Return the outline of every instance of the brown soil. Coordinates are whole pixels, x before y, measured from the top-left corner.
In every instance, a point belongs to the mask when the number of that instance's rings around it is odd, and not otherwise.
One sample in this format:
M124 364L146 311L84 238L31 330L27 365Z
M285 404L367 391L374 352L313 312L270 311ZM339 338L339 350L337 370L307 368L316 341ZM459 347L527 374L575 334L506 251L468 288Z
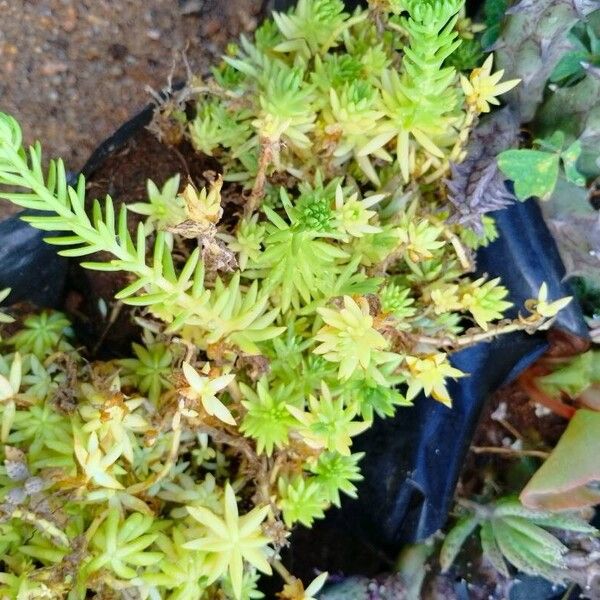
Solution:
M186 72L182 58L184 51L193 72L203 74L217 59L227 42L237 38L240 33L252 30L266 5L266 0L0 0L0 110L14 115L23 126L25 143L42 140L46 156L61 156L70 170L78 170L97 145L150 100L146 87L159 90L165 86L170 75L181 80ZM0 204L0 220L11 210Z
M89 198L104 198L107 194L111 196L117 207L121 203L141 201L147 198L146 186L148 178L152 180L160 188L169 178L178 173L181 177L181 188L189 181L198 186L204 185L205 181L204 172L210 169L214 169L218 166L216 162L204 159L197 154L186 141L175 148L162 144L148 129L142 128L121 147L107 157L88 179L87 186L87 194Z
M529 399L527 394L520 386L518 382L514 382L497 391L492 397L474 438L473 445L480 446L503 446L503 440L514 441L517 437L513 434L519 432L525 446L531 449L547 449L553 447L566 427L567 421L551 412L547 412L542 409L540 414L536 414L536 410L540 411L539 407ZM512 426L514 433L502 425L500 421L491 416L496 413L501 403L506 408L502 421Z
M534 403L518 380L499 389L489 400L474 435L471 448L466 460L459 485L459 495L466 497L481 493L486 486L492 480L502 488L505 484L507 489L518 489L527 482L533 471L541 462L541 457L527 455L527 451L548 452L554 448L568 424L568 420ZM585 350L586 341L568 335L571 344L565 344L565 335L554 331L549 334L550 347L544 356L532 369L536 369L550 358L559 356L567 357L573 354L576 349L580 352Z
M172 176L179 173L182 190L188 181L199 187L206 184L204 173L218 167L214 160L201 158L186 141L176 147L167 147L145 128L141 128L122 146L113 151L87 179L88 198L104 198L107 194L111 196L117 210L120 204L144 200L146 196L147 179L151 179L160 187ZM127 276L116 273L96 272L73 267L71 282L72 289L67 299L68 310L77 316L78 332L80 338L95 355L94 349L104 355L116 355L128 352L131 340L137 338L137 328L132 322L130 308L122 306L116 318L112 321L110 316L115 294L129 283ZM102 299L108 308L108 315L102 316L98 303ZM134 230L138 217L130 212L130 230ZM107 256L93 255L90 260L110 260Z
M7 218L19 212L20 208L10 203L0 200L0 222Z

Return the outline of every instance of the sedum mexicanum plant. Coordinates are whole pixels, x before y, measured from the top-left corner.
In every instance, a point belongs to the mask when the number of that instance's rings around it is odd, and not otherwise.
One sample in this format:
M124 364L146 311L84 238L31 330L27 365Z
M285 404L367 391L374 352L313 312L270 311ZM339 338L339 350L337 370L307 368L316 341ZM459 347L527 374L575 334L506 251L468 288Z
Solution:
M466 76L447 63L464 41L459 36L464 0L372 0L371 12L358 9L353 15L345 14L343 0L300 0L296 9L288 15L276 14L273 21L267 21L257 30L254 43L243 37L239 46L231 46L222 66L214 70L214 80L193 82L199 95L197 116L189 123L189 136L198 150L220 159L227 180L240 181L253 189L253 201L262 190L265 174L288 173L298 178L313 177L318 167L329 178L350 173L360 182L394 190L417 178L425 182L437 181L447 170L449 162L462 159L468 135L480 113L490 111L490 104L499 104L495 97L512 89L519 80L500 82L503 72L491 73L492 59Z
M143 331L130 356L109 362L88 362L76 348L67 316L43 312L11 326L12 336L1 336L0 405L3 466L0 470L0 597L81 599L122 593L150 599L259 598L258 576L276 569L286 579L282 599L312 598L326 579L322 575L306 588L284 570L277 557L294 525L309 526L344 495L355 496L363 454L353 451L353 438L369 427L375 417L389 416L423 392L451 407L447 379L466 376L448 361L451 351L508 331L546 326L565 302L549 299L544 288L516 320L504 319L508 292L497 279L468 277L473 270L471 251L496 236L491 218L482 237L449 222L444 178L450 160L460 160L471 128L497 95L515 85L491 73L491 63L461 76L446 61L458 49L457 18L464 4L459 0L377 2L369 9L346 15L341 0L300 0L296 8L263 23L252 41L242 38L208 80L190 82L196 110L185 131L199 152L216 158L223 171L200 189L175 177L162 185L148 184L148 199L130 207L142 219L135 231L128 231L128 207L115 208L111 199L86 199L85 178L70 186L61 161L51 161L45 173L39 144L25 150L17 121L0 113L0 197L30 210L25 218L67 257L109 256L81 263L88 269L127 272L128 283L115 299L136 309Z

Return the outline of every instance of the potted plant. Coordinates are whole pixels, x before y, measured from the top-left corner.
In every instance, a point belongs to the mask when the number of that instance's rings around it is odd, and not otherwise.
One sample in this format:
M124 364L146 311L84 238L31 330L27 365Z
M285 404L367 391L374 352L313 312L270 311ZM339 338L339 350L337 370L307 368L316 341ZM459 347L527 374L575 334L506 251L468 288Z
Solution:
M127 594L151 598L260 598L258 576L276 571L284 579L280 599L312 598L325 583L325 572L303 584L281 561L293 528L310 528L345 496L355 497L365 453L356 451L355 437L376 444L386 416L400 420L422 393L432 397L447 420L455 391L460 403L468 399L450 380L470 381L470 366L499 335L545 330L569 302L556 274L521 298L514 314L508 288L485 268L475 275L474 253L499 236L492 212L507 202L507 190L465 217L453 186L446 183L452 164L464 161L481 116L519 83L493 71L492 55L475 68L456 69L461 42L475 33L461 0L377 2L349 14L340 0L301 0L289 13L276 13L258 28L253 41L241 37L207 79L194 78L159 101L147 131L129 126L124 157L113 147L87 166L92 178L70 182L60 160L43 169L40 145L24 150L19 125L9 115L0 115L0 196L30 211L22 217L70 259L84 258L74 276L84 294L73 312L78 331L96 338L87 351L79 349L68 318L47 310L5 325L0 384L5 469L2 511L5 566L0 582L7 597L82 597ZM516 352L476 395L480 399L541 346L535 337ZM137 174L119 188L102 175L102 169ZM461 427L472 431L480 401ZM141 197L139 163L147 193ZM393 534L381 547L399 541ZM372 466L366 491L373 487ZM133 347L124 357L123 342Z

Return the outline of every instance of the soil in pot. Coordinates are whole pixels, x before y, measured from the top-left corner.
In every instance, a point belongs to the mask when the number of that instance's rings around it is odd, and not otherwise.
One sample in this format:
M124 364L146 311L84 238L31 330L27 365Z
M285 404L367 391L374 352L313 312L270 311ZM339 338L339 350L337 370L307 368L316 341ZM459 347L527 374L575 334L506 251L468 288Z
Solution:
M206 185L206 175L218 167L214 160L198 155L186 141L175 147L163 144L146 128L140 127L129 138L117 140L122 144L107 153L87 178L87 193L90 200L110 195L117 207L123 203L137 202L146 197L146 185L150 178L159 188L171 177L179 173L181 189L189 182L199 187ZM114 295L127 284L127 276L119 273L90 272L72 262L67 289L66 308L75 317L80 339L97 357L125 355L129 352L131 342L138 337L139 331L132 319L132 309L114 302ZM135 226L140 219L135 213L129 211L130 228Z

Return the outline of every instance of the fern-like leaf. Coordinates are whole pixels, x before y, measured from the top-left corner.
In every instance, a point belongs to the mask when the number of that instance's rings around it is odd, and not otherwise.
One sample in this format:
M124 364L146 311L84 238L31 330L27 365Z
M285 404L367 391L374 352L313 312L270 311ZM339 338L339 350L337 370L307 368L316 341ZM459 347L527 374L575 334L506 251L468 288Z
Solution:
M23 192L0 192L0 196L22 207L36 210L41 213L24 217L33 227L57 234L45 240L52 245L71 246L58 252L64 256L77 258L100 252L109 253L113 258L106 262L89 261L82 263L84 267L104 271L127 271L137 278L118 294L117 298L130 305L150 307L151 312L169 324L172 332L184 325L196 327L205 343L214 343L223 340L242 346L246 351L257 352L255 343L276 337L284 328L271 327L278 313L275 308L265 313L269 294L260 292L255 282L246 293L241 287L238 273L226 286L219 278L213 291L205 287L204 265L196 248L178 273L163 231L157 234L153 248L149 248L143 224L138 224L135 242L127 229L127 208L122 205L117 218L111 197L107 197L103 205L97 199L93 204L91 219L85 211L85 180L81 175L75 188L68 185L62 161L50 162L47 179L43 175L40 145L30 148L28 156L20 146L21 136L19 125L10 117L0 113L0 183L25 188ZM146 256L148 250L152 257L148 264Z

